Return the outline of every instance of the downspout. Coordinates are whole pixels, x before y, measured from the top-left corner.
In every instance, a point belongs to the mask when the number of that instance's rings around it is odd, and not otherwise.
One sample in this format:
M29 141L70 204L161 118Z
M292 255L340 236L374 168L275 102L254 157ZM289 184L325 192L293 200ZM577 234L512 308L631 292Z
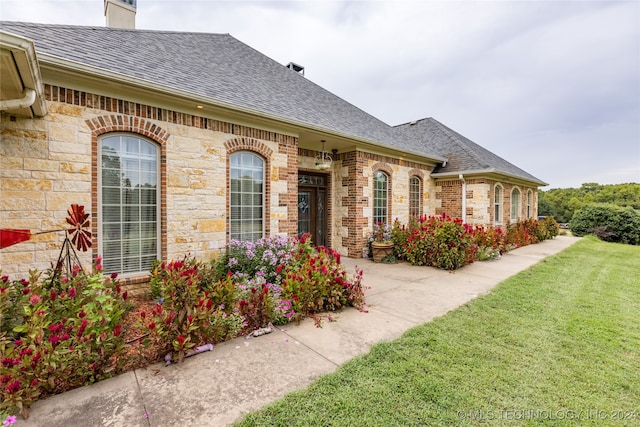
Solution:
M23 92L23 97L18 99L4 100L0 101L0 111L3 111L11 109L18 109L27 108L31 107L34 103L36 99L36 92L34 89L26 88Z
M466 182L462 174L459 174L459 180L462 181L462 209L461 218L464 224L465 222L466 224Z

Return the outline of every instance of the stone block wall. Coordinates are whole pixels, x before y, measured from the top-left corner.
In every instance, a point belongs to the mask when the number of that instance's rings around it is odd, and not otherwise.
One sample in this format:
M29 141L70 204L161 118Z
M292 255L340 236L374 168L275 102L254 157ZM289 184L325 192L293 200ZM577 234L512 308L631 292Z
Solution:
M72 202L84 205L86 211L91 213L94 236L94 250L79 254L84 267L89 267L97 252L97 150L99 137L109 132L136 132L142 137L155 141L161 148L162 234L162 257L168 259L179 258L188 253L202 259L214 258L228 240L228 174L227 159L235 144L257 152L266 159L267 204L266 233L295 235L297 231L297 138L291 136L79 91L45 85L45 95L50 113L42 118L24 119L2 114L0 120L0 228L24 228L35 232L65 228L66 211ZM4 273L24 277L30 268L46 269L57 259L64 232L34 236L31 240L0 250L0 268Z
M366 238L372 230L373 204L373 176L376 171L381 170L388 174L390 180L389 185L390 196L389 205L389 221L390 225L397 217L403 224L409 221L409 180L411 176L418 175L423 181L423 198L422 209L424 214L433 214L434 206L432 195L434 189L433 182L429 177L432 167L391 157L358 151L338 154L338 163L335 167L335 217L334 248L342 253L351 257L361 257L367 244Z
M502 222L498 225L505 225L510 222L511 208L511 192L513 188L517 188L521 191L519 220L527 219L527 196L531 190L530 216L537 219L537 188L514 184L503 181L498 181L485 178L466 178L466 222L472 225L495 225L494 210L494 199L496 183L503 187L502 214ZM440 216L443 212L452 217L462 217L462 181L456 180L438 180L436 184L436 214Z

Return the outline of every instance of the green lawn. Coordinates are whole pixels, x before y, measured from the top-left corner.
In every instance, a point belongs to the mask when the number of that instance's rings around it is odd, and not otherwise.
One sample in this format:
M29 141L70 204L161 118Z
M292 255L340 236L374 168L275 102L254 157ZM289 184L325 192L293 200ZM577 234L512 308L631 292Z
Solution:
M236 425L255 426L389 426L482 425L640 425L640 247L602 242L589 237L500 284L493 291L438 319L410 330L398 340L374 346L369 353L345 364L333 374L324 376L303 391L293 393L258 412L250 414Z

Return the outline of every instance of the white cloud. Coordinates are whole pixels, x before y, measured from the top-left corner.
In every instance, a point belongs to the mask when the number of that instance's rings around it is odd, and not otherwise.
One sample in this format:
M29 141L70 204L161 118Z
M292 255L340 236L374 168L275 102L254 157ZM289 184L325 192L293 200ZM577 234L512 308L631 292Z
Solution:
M138 0L137 28L164 30L228 33L281 63L295 62L305 66L306 77L391 125L431 116L554 186L578 186L584 182L640 182L640 2L623 1L592 2L588 1L469 1L162 1ZM0 0L0 16L7 20L104 26L103 0L69 1Z

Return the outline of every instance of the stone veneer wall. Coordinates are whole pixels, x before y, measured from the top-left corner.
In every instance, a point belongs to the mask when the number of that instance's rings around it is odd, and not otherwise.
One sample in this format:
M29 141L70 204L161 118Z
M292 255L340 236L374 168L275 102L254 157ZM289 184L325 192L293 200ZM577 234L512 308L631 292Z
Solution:
M238 149L251 149L266 157L266 181L270 187L265 228L269 234L295 235L297 231L297 138L291 136L74 90L44 85L49 114L42 118L30 119L16 118L3 113L0 120L0 228L27 228L33 232L65 228L66 211L71 203L82 204L91 215L94 235L94 250L80 255L83 266L88 267L97 253L97 147L99 137L109 132L134 132L154 141L161 147L162 223L162 256L168 259L181 257L188 253L202 259L211 259L227 241L227 195L228 191L227 160L229 152ZM46 269L57 259L64 234L59 233L34 236L30 241L0 250L0 267L4 274L26 275L30 268Z
M480 178L466 178L466 222L473 225L494 225L494 201L495 185L500 184L503 188L503 197L502 206L503 220L499 225L505 225L510 221L511 205L511 192L514 187L521 191L521 207L519 215L519 220L527 219L527 191L532 190L531 218L537 218L537 188L511 184L506 182ZM462 202L461 198L462 182L458 179L454 180L438 180L436 186L436 196L437 202L436 214L441 215L445 213L452 217L462 217Z
M428 177L432 168L422 164L360 151L353 151L339 154L334 168L335 178L335 211L334 249L350 257L362 257L368 234L372 231L373 197L373 176L376 171L383 170L389 175L390 185L389 224L397 218L405 224L409 220L409 178L415 174L423 180L423 199L422 208L424 214L433 214L435 208L432 196L434 189L433 180Z

